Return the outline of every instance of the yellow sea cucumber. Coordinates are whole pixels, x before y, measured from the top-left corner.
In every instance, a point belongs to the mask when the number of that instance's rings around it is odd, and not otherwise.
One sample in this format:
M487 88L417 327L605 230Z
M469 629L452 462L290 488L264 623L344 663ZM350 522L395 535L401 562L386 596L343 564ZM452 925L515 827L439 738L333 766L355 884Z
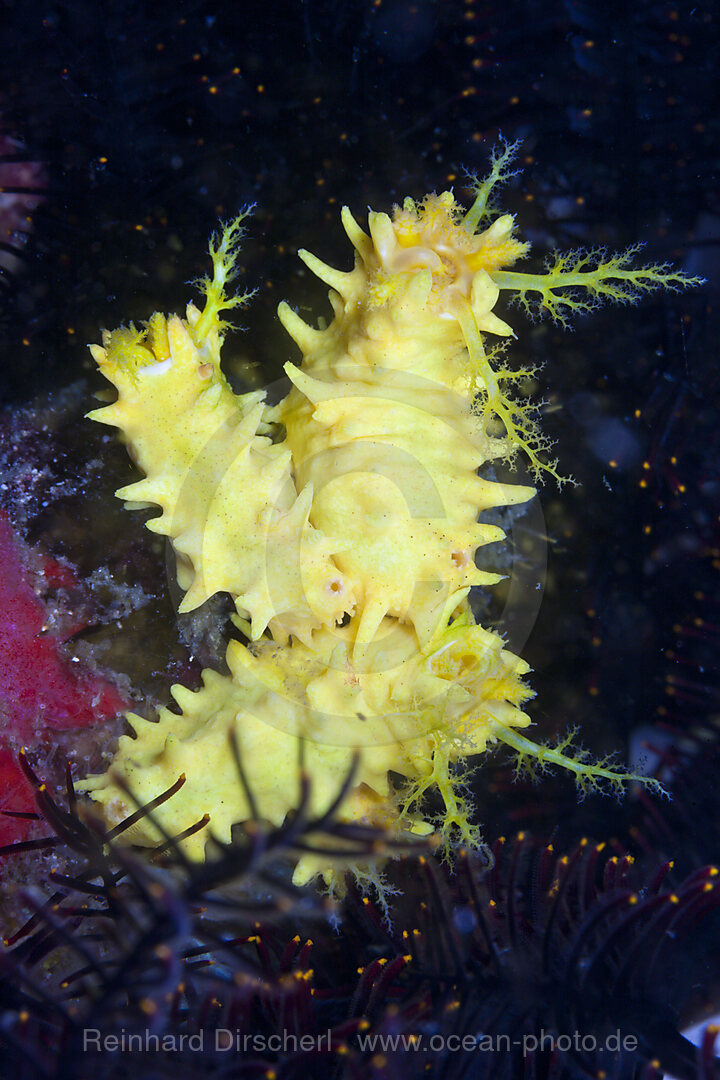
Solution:
M425 834L433 827L421 817L420 796L437 785L446 808L441 830L474 844L479 837L457 783L456 763L501 740L522 756L571 768L582 784L621 784L624 774L565 749L537 746L520 733L531 721L521 708L533 694L523 680L529 666L505 649L502 638L476 624L467 598L472 585L496 583L498 577L475 566L484 545L502 540L503 531L478 519L489 508L524 502L535 494L531 487L489 481L477 474L482 465L524 449L535 471L557 475L527 403L511 393L513 375L484 344L486 335L510 337L513 330L493 311L501 290L509 290L527 307L532 296L558 319L603 297L628 302L647 289L695 283L663 266L631 268L628 255L561 257L545 275L526 275L510 269L529 249L515 234L514 219L490 209L491 190L506 178L514 147L503 146L467 212L449 191L395 208L393 215L370 212L366 234L345 207L341 220L355 251L354 269L340 272L301 250L304 263L329 286L334 317L327 327L311 328L284 302L278 317L302 351L302 363L285 365L292 389L277 406L268 407L263 390L235 395L221 371L222 312L248 299L229 295L245 213L223 228L210 247L214 276L203 281L204 309L189 304L184 318L155 313L146 326L106 332L91 354L119 393L116 403L90 413L92 419L121 428L145 477L116 493L131 506L155 504L163 511L147 527L173 540L186 612L220 590L231 594L247 644L228 644L229 677L206 670L201 689L172 688L181 714L163 708L156 723L130 715L135 735L122 737L110 770L83 782L113 825L135 810L126 788L141 802L150 801L184 774L185 785L154 812L165 832L178 836L208 815L209 825L180 841L190 858L203 859L208 828L221 842L251 813L228 742L234 732L260 815L279 825L298 801L300 750L311 781L311 810L321 812L331 804L360 748L358 769L339 816ZM305 856L295 869L296 882L335 872L321 860ZM154 845L161 833L144 817L125 834L132 843Z

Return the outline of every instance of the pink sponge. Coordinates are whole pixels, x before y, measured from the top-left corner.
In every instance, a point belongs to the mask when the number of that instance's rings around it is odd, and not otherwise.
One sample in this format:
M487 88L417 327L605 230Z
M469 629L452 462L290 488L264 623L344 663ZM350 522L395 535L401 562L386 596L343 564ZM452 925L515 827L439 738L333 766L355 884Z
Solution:
M86 726L111 717L126 708L127 704L114 685L69 657L62 643L81 627L67 626L62 632L49 626L49 613L37 588L77 587L77 582L71 568L35 552L16 535L7 517L0 512L0 810L31 811L34 805L29 786L16 761L17 749L38 743L47 729L59 730ZM28 820L0 815L0 846L23 837L28 829Z

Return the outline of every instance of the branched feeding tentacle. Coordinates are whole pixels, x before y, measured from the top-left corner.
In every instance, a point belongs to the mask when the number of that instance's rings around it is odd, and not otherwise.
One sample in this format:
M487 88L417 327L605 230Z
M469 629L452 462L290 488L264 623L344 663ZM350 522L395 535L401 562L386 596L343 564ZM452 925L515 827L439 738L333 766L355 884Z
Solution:
M504 140L493 149L491 154L490 171L487 177L482 181L470 173L471 187L475 192L475 198L472 205L462 218L465 229L471 234L475 233L480 222L493 216L498 210L489 202L492 192L518 174L519 170L510 168L518 154L521 144L520 140L510 142Z
M573 773L579 789L583 794L608 787L614 794L621 795L629 782L635 781L644 785L656 795L666 795L665 790L659 780L621 768L611 768L614 755L595 761L587 750L573 743L578 729L573 729L555 745L538 744L500 723L496 723L493 732L497 740L511 747L517 754L517 772L526 772L534 777L545 772L549 766L560 767Z
M547 261L544 274L529 274L511 271L497 271L492 276L500 289L515 292L517 301L532 318L546 311L561 326L568 327L574 315L591 311L605 300L626 304L638 302L645 294L658 289L680 290L702 284L702 279L673 270L670 264L631 265L643 245L636 244L621 252L610 254L604 249L581 250L555 254L554 259Z

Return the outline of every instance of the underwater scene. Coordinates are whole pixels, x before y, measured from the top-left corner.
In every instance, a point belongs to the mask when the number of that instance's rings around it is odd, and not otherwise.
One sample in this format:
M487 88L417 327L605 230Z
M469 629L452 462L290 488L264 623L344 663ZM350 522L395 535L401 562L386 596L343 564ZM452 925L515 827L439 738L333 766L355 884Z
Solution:
M261 1080L712 1080L720 1077L720 254L720 14L712 3L454 0L178 0L60 0L38 5L5 0L0 17L0 597L0 1080L246 1079Z

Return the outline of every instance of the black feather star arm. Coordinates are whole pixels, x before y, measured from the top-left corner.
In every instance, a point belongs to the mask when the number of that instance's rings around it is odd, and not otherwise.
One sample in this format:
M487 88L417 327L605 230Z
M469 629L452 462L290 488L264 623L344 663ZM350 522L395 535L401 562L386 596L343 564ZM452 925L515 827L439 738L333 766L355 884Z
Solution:
M167 836L150 857L116 841L138 815L154 815L155 805L142 806L110 832L76 799L70 773L61 803L23 762L35 787L38 809L54 835L30 842L67 851L66 868L51 875L52 892L24 891L30 917L6 942L0 969L0 1053L19 1080L40 1078L203 1077L233 1076L346 1078L475 1077L569 1080L576 1077L710 1079L713 1073L714 1029L709 1028L699 1051L680 1034L682 1020L705 1013L720 975L720 875L714 865L698 868L673 888L671 863L641 873L629 853L585 840L562 856L521 833L513 841L495 840L490 864L463 850L454 865L438 862L423 840L392 864L397 891L373 902L353 880L342 908L290 882L289 866L296 850L340 850L353 861L383 855L389 840L376 830L336 825L331 813L315 820L307 814L308 781L296 812L281 830L252 819L204 865L185 861L177 837ZM330 908L343 933L328 928Z
M699 1051L680 1032L688 1018L706 1014L714 986L716 1004L720 931L720 875L716 866L701 867L673 888L669 885L670 862L641 874L630 854L584 840L563 856L520 833L514 841L496 840L492 869L479 865L475 854L462 852L454 871L428 857L402 861L404 897L393 912L399 931L387 933L397 956L408 953L409 961L385 992L391 1001L402 990L408 1005L393 1013L386 1004L368 1008L366 1018L385 1033L385 1063L377 1075L386 1078L429 1075L454 1080L471 1076L569 1079L578 1077L633 1078L656 1076L687 1078L713 1077L712 1027ZM383 923L368 899L354 893L355 910L366 934L372 925L381 934Z
M182 777L150 804L141 807L110 831L76 798L69 768L63 803L40 781L23 755L22 767L34 787L38 811L52 830L52 835L2 848L4 856L29 849L52 848L66 852L66 868L50 875L50 893L32 887L22 892L29 918L5 940L0 963L0 1056L18 1079L153 1076L216 1076L242 1058L248 1076L325 1076L347 1057L363 1057L350 1040L365 1024L363 1017L350 1015L345 1002L353 991L316 990L308 926L320 934L336 910L332 900L290 883L289 865L298 851L346 857L355 864L397 853L395 843L376 828L335 824L333 805L320 818L309 815L309 781L301 774L302 797L292 818L279 830L254 819L237 828L230 844L214 841L215 858L201 865L184 858L179 836L166 836L149 857L118 842L118 837L141 816L149 816L184 783ZM234 746L241 783L246 784L239 755ZM349 774L337 796L338 804L353 776ZM418 839L409 844L428 851L428 842Z

